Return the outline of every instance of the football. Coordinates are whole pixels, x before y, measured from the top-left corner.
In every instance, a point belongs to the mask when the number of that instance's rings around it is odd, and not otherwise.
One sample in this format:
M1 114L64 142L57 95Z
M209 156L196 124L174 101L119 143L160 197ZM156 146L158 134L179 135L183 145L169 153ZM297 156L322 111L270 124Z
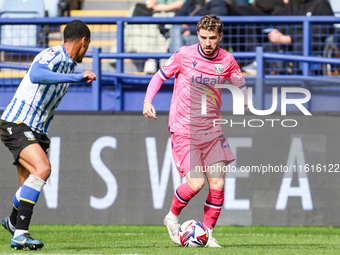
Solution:
M208 240L208 232L206 226L201 221L197 220L188 220L181 225L179 231L179 236L182 246L187 247L204 247Z

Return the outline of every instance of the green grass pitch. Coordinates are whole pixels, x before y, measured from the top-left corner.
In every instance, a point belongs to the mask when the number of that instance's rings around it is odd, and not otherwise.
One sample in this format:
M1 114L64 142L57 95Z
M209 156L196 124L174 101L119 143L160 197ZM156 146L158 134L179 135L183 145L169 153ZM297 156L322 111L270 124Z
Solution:
M223 226L217 227L214 231L214 236L224 248L220 249L216 248L186 248L177 246L173 244L168 235L165 227L161 226L135 226L89 225L31 225L30 230L33 237L42 241L46 244L41 250L35 251L24 250L22 251L15 251L10 248L10 243L11 235L3 228L0 229L0 254L7 254L11 253L24 254L136 254L230 254L331 254L340 254L340 228L330 227L264 227L260 226L244 227Z

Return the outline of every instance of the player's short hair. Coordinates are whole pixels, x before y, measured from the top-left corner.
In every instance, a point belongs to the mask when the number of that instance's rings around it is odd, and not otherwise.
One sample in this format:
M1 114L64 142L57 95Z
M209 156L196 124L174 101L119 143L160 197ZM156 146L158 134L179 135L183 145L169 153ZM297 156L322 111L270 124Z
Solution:
M83 21L79 20L74 20L70 22L66 25L66 26L63 33L64 37L64 41L77 41L84 37L86 37L87 40L89 40L91 35L90 31L88 27Z
M221 32L222 34L223 24L220 18L219 19L216 15L211 14L203 16L197 24L197 28L198 32L200 29L211 30L213 30L218 31L219 35Z

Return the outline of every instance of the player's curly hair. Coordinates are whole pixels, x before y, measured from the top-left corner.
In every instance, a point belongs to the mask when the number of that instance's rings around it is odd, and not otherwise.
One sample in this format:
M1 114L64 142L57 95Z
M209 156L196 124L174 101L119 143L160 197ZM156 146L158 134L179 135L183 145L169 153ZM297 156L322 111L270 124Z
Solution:
M222 34L223 24L220 18L219 19L216 15L210 14L208 15L203 16L197 24L197 30L203 29L210 30L214 30L218 31L219 35L221 32Z
M86 37L87 40L90 39L91 34L89 29L88 27L83 21L79 20L74 20L70 22L66 25L66 26L63 33L64 37L64 41L75 41L79 40L84 37Z

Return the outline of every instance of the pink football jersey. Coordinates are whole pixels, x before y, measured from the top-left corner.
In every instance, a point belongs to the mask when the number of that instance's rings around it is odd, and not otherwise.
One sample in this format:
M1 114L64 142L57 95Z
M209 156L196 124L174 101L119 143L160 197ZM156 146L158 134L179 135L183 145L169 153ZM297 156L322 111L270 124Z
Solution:
M183 46L168 59L158 72L162 79L166 80L175 75L175 81L169 116L169 131L183 133L204 133L221 130L221 125L214 126L214 120L222 117L220 111L221 103L221 89L215 87L216 84L230 84L241 88L245 86L245 80L235 59L229 52L219 48L214 56L210 57L203 54L200 49L199 44L195 44L190 46ZM202 109L204 102L206 102L204 106L205 110Z

